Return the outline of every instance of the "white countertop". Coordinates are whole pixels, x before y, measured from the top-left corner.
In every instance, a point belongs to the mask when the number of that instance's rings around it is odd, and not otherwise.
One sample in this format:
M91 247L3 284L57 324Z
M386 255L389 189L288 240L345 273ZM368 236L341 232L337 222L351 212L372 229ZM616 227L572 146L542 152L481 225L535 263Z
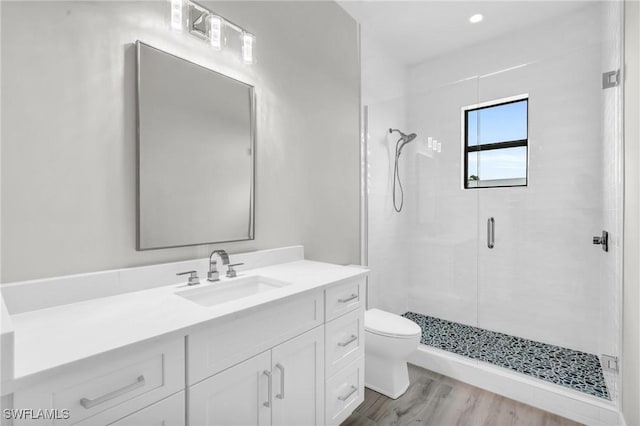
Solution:
M14 377L16 381L92 356L166 334L183 330L196 325L291 296L366 274L368 270L304 260L299 260L238 273L238 277L258 275L292 284L210 307L205 307L174 294L187 288L183 284L160 287L27 312L11 316L14 334ZM192 288L217 285L201 278L201 284ZM222 278L220 282L225 282L230 279Z

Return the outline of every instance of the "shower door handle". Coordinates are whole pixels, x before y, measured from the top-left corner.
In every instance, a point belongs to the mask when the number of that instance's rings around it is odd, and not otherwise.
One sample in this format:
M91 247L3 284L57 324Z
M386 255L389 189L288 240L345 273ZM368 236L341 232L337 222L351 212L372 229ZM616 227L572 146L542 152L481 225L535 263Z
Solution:
M487 246L489 249L493 249L495 244L495 221L493 217L490 217L487 222Z

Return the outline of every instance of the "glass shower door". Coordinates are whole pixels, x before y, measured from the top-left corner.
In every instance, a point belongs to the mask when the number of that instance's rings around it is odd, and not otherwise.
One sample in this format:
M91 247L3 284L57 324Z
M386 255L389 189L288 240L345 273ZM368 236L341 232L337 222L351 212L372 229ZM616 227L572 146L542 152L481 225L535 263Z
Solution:
M541 40L539 48L527 63L517 64L479 77L479 99L481 104L494 105L506 102L526 102L526 107L518 111L504 111L494 114L477 114L478 140L496 139L496 132L509 133L517 126L519 130L505 139L511 142L503 147L483 146L478 150L479 185L478 227L487 230L478 237L478 327L491 331L490 338L500 340L500 345L494 347L494 363L561 386L606 399L611 399L599 361L600 354L617 353L617 343L609 337L615 334L615 286L605 271L617 255L591 243L612 221L607 219L615 205L611 190L616 188L611 171L616 154L613 149L618 141L609 134L615 126L606 120L606 106L603 102L609 94L602 89L603 54L607 44L593 30L593 22L602 22L610 5L593 3L576 13L564 39L551 48ZM497 185L491 185L481 178L490 175Z
M408 128L419 135L418 143L406 146L411 150L403 161L411 167L408 171L413 179L407 182L406 213L410 231L406 234L409 246L410 264L408 311L417 315L414 319L422 323L427 344L440 349L450 350L461 347L455 328L477 325L478 192L464 190L461 170L466 160L460 149L460 135L465 131L460 124L461 106L477 104L478 82L475 77L468 77L431 87L432 78L413 82L415 90L408 94Z

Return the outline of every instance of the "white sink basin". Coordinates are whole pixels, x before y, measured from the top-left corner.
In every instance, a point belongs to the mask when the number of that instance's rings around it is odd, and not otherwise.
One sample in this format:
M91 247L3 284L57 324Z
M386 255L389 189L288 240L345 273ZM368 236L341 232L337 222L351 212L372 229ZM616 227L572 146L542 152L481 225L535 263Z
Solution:
M289 285L289 283L259 276L247 276L249 277L234 278L227 281L216 283L211 283L205 282L191 289L175 293L177 295L201 305L208 307L254 295Z

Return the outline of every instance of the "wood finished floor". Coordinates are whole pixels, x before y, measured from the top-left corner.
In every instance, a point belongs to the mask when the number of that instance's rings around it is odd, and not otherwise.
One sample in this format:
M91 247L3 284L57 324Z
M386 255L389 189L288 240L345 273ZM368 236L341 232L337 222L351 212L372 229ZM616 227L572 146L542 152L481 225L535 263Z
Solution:
M576 426L581 424L458 381L431 371L409 365L410 386L406 393L395 401L376 392L366 389L365 400L341 426L354 426L395 425L399 426L416 425L449 426Z

